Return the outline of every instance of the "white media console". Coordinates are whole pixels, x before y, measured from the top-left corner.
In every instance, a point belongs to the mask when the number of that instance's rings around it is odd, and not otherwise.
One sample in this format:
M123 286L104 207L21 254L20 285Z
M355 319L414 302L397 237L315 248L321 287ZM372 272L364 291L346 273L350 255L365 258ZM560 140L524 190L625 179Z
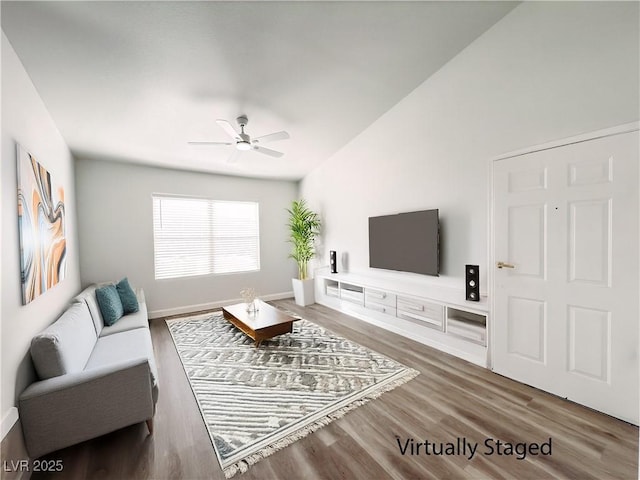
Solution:
M490 367L487 347L489 322L488 303L486 297L481 297L480 302L465 301L464 291L445 287L426 287L419 282L389 280L372 276L352 273L342 273L332 274L323 268L315 272L315 287L316 301L321 304L459 357L483 367Z

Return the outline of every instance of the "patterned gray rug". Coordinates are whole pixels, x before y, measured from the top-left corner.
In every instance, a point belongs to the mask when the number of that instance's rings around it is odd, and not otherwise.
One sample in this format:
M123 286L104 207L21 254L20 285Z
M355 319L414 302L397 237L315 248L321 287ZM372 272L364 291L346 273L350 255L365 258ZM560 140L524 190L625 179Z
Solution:
M219 312L166 321L198 404L220 464L227 478L246 470L256 462L342 416L350 410L412 379L418 372L369 349L341 337L303 318L294 323L293 333L279 336L264 342L257 349L249 338L226 321Z

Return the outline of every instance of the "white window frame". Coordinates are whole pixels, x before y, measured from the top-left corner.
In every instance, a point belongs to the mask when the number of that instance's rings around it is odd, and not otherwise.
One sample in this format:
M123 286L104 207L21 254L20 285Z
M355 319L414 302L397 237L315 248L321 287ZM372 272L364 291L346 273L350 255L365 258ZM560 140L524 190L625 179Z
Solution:
M260 271L260 223L258 202L218 200L207 198L154 193L152 197L154 257L154 275L156 280L162 280L207 275L221 275Z

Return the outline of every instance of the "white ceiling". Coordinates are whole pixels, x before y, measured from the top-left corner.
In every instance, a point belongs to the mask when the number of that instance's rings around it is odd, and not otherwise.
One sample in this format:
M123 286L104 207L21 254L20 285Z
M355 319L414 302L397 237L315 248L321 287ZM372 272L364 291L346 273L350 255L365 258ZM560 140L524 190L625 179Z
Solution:
M512 9L514 2L48 2L2 2L2 28L19 57L72 152L79 158L99 158L202 171L270 178L299 179L355 137ZM227 163L233 146L188 146L187 141L225 141L229 139L214 120L222 118L234 123L240 113L249 116L246 131L254 137L286 129L292 139L270 143L266 146L286 153L279 159L245 151L236 164ZM410 136L411 125L402 126Z

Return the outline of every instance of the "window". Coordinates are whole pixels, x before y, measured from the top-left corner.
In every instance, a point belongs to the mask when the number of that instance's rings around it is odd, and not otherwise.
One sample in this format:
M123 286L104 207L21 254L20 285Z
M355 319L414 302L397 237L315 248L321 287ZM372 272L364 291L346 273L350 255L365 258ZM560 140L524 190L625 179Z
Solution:
M153 207L155 278L160 279L212 274L221 274L260 270L259 213L259 205L255 202L218 201L209 199L160 195L152 195Z

